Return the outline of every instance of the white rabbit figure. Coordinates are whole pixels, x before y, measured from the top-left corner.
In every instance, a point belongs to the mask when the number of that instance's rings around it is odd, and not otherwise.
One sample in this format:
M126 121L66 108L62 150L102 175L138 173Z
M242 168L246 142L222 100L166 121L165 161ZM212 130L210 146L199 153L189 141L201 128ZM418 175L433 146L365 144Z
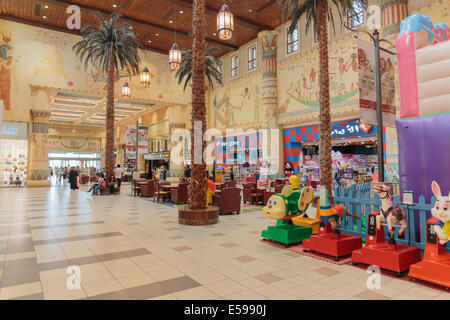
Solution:
M440 188L437 182L433 181L431 186L433 193L436 197L436 202L434 206L431 210L432 216L440 220L435 224L434 229L439 238L439 243L444 244L450 240L450 191L448 196L442 196Z

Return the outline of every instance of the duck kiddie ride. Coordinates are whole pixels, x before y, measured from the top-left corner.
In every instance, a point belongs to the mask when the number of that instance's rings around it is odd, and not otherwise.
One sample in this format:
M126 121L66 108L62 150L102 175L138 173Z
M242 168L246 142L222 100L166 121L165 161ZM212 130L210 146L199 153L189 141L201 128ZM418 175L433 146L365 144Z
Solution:
M340 233L338 229L338 225L342 218L343 214L349 215L359 219L360 218L349 214L341 204L332 207L329 200L329 195L325 186L320 186L320 198L317 203L318 213L321 219L319 230L317 235L313 235L308 239L303 241L302 245L305 251L313 251L331 256L336 260L338 260L342 257L350 255L353 251L362 247L362 241L361 237L354 236Z
M409 269L410 265L420 261L420 248L402 244L397 244L394 237L394 232L396 227L400 227L399 232L399 237L402 237L406 226L406 216L402 209L398 206L392 207L391 189L385 185L377 185L374 190L380 195L381 201L380 212L374 211L369 214L367 228L367 233L365 246L360 249L353 252L351 259L354 264L362 263L369 265L375 265L387 270L395 271L399 277L405 271ZM388 225L389 240L385 241L384 229L384 225Z
M442 196L439 186L434 180L432 183L432 190L437 199L435 204L431 211L433 217L427 221L426 238L425 251L422 261L415 264L411 265L409 275L412 279L420 279L450 288L450 253L445 250L445 244L450 240L450 191L448 197Z
M301 242L312 234L312 231L310 227L295 225L292 222L292 218L302 215L306 210L308 206L314 199L314 193L311 187L304 187L301 192L297 190L296 192L292 185L286 185L280 194L275 194L270 197L266 205L263 209L263 213L270 218L277 220L276 226L270 226L265 230L263 230L261 236L266 239L281 243L285 245L289 245Z

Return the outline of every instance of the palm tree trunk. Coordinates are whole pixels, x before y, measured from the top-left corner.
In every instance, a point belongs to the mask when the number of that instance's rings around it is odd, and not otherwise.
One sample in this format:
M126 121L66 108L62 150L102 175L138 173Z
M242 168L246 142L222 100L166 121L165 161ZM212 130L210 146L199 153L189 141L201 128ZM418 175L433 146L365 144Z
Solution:
M114 93L115 71L115 64L112 53L109 57L107 76L107 85L106 118L106 147L105 156L106 176L107 182L114 170Z
M193 35L193 46L192 53L193 57L192 86L192 119L191 140L193 144L191 158L193 161L192 178L192 182L190 190L190 198L189 205L190 209L202 209L207 207L206 196L206 175L205 177L206 166L202 157L201 163L195 163L194 150L195 152L194 137L194 121L201 121L202 125L202 137L206 129L205 83L205 61L204 57L205 51L205 0L194 0L193 5L193 19L192 23ZM201 150L203 155L205 144L202 139L202 143Z
M330 196L332 195L332 160L331 153L332 149L331 144L331 125L330 104L329 81L329 65L328 50L327 5L327 0L320 0L319 7L320 12L319 13L320 17L319 21L320 25L319 42L319 53L320 75L320 143L319 148L320 170L320 184L326 186Z

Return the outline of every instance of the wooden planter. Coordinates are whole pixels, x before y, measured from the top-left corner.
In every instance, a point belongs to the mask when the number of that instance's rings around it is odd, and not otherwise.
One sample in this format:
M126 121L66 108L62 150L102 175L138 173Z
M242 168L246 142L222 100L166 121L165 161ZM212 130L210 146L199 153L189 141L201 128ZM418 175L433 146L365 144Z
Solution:
M187 206L181 206L178 208L179 224L198 226L205 225L210 225L218 223L219 217L219 207L210 206L205 209L200 209L192 210Z

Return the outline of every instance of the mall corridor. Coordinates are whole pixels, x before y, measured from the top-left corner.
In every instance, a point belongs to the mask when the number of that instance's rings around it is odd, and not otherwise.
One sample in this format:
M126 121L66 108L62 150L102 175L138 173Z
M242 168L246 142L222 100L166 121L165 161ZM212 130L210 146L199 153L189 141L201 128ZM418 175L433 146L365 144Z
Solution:
M191 227L177 224L177 211L172 205L155 203L151 200L130 196L129 185L125 185L120 195L95 197L87 192L86 186L72 193L68 187L12 189L0 188L0 270L1 282L0 299L231 299L450 299L450 294L411 282L383 276L380 290L368 290L366 284L368 275L365 270L346 265L337 265L278 248L261 241L260 233L267 225L267 218L259 211L247 206L240 215L221 216L219 224L201 227ZM81 280L79 288L77 279Z

